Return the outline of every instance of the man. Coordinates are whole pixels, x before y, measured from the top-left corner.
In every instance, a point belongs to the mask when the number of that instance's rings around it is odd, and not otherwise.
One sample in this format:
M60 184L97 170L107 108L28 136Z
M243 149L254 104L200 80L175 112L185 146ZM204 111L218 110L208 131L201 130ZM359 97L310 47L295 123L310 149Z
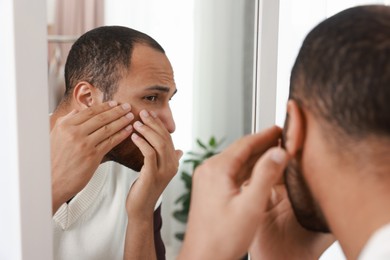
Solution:
M162 47L153 39L147 35L132 29L116 26L107 26L94 29L81 36L73 45L68 56L65 69L66 92L60 104L51 117L52 175L54 242L54 259L164 259L165 250L160 235L161 221L159 199L163 191L176 172L182 152L174 148L170 135L175 129L169 102L177 90L175 84L171 65ZM135 171L127 171L110 161L119 163Z
M327 19L312 30L304 41L291 73L290 97L287 107L287 117L283 137L283 148L277 147L282 134L281 129L274 127L259 134L245 137L198 168L194 175L192 200L187 233L179 259L236 259L250 249L252 259L317 259L333 240L332 234L337 239L348 259L390 259L390 250L388 244L390 237L390 163L390 40L390 6L362 6L345 10Z

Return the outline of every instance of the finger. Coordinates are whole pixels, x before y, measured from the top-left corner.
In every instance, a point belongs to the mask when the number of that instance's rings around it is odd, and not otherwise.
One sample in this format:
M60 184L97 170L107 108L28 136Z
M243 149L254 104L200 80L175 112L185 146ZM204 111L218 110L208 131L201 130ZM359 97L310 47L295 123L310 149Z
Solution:
M225 151L232 154L234 158L237 156L245 160L249 159L251 156L261 154L271 146L276 145L281 136L282 131L278 126L274 126L269 128L262 131L262 132L246 136L238 140L226 149Z
M128 137L129 137L132 132L132 128L130 124L129 126L111 135L107 138L96 145L96 149L100 152L99 153L104 155L106 154L116 146Z
M101 142L105 140L119 131L123 129L124 129L129 132L132 132L133 128L130 124L131 121L134 117L132 113L129 113L124 116L123 116L116 120L101 127L92 133L87 136L87 137L92 144L96 146L97 145Z
M147 126L145 124L141 127L142 129L139 128L138 124L134 124L134 128L142 134L145 139L144 139L153 149L155 153L154 154L156 157L156 166L160 169L164 169L164 175L167 176L177 173L179 166L179 160L182 155L182 151L178 150L175 150L174 146L171 139L167 140L163 138Z
M231 177L237 186L239 186L250 177L254 165L264 152L273 146L276 146L281 135L281 128L274 126L256 134L246 136L238 140L218 155L214 156L208 160L213 161L213 164L218 165L219 172L231 175Z
M287 164L288 158L287 153L281 148L275 147L268 150L258 161L253 169L253 171L250 182L243 191L242 195L242 199L248 203L248 201L255 202L258 207L263 210L267 208L269 200L271 195L271 191L278 182L282 175L285 168Z
M166 128L163 123L157 116L154 112L149 112L145 110L142 110L140 113L140 119L141 117L143 123L149 127L155 132L159 135L168 139L169 138L170 140L170 134Z
M133 142L139 149L143 155L144 157L144 166L142 166L148 169L146 172L150 172L149 170L150 170L154 170L152 169L157 167L157 156L155 151L151 145L144 139L134 132L131 136L131 138Z
M91 107L88 108L78 112L76 116L69 119L68 122L69 124L76 125L80 124L86 121L92 117L96 115L105 111L107 111L118 105L116 101L108 101L110 102L105 102L101 104Z
M87 120L83 122L80 126L82 125L82 129L84 134L90 134L104 126L124 116L124 117L128 119L128 123L130 123L130 121L134 119L134 115L130 112L130 105L126 103L119 106L114 107L106 111L104 111L91 117Z
M160 156L162 156L170 149L171 151L175 150L170 136L168 140L168 138L159 134L153 129L148 125L146 125L139 121L136 121L133 125L135 130L140 133L151 146L157 151Z

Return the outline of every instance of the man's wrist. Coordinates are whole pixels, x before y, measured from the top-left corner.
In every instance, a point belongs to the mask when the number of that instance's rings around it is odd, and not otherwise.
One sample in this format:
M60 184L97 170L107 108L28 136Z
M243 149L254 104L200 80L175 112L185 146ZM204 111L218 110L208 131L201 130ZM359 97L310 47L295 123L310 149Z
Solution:
M65 203L73 197L75 196L71 194L69 192L69 194L64 190L60 188L64 185L56 185L56 184L53 180L52 185L52 214L53 216L56 212L61 206L61 205Z

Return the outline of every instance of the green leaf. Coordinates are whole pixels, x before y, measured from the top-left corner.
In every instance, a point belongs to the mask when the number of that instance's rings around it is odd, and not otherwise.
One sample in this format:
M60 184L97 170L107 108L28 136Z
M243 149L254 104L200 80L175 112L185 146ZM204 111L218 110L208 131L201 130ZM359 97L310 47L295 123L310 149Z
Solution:
M198 159L188 159L184 160L184 163L191 163L195 164L195 163L199 164L200 162L200 160Z
M211 147L215 147L216 143L217 145L216 140L214 136L210 138L209 142L209 146Z
M176 233L175 236L178 240L183 241L184 239L184 237L185 233L183 232L181 233Z
M182 194L178 199L177 198L175 202L173 203L178 204L181 202L184 203L185 200L188 199L189 192Z
M201 161L194 163L193 166L193 170L195 170L201 163Z
M192 176L185 172L182 172L181 178L184 182L185 183L185 187L189 190L191 189L192 183Z
M189 175L190 174L186 171L182 171L181 175L185 174Z
M197 139L196 141L199 146L204 149L207 150L207 146L206 145L202 143L200 139Z
M187 223L188 216L188 212L179 211L176 211L173 213L173 217L177 220L182 223Z
M209 151L211 152L208 152L204 155L203 160L207 159L215 155L217 153L213 151Z
M200 157L201 155L202 154L198 153L195 152L190 151L186 153L189 155Z

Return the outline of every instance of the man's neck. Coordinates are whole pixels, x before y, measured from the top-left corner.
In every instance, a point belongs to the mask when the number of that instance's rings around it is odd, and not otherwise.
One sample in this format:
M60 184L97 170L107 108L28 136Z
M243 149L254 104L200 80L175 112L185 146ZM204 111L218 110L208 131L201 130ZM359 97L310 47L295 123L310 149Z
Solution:
M348 259L357 259L370 237L380 228L390 222L390 208L386 206L390 200L390 178L385 177L377 172L355 172L356 179L347 179L343 186L343 181L339 179L337 184L329 190L328 203L322 207L332 231L335 236L339 241L342 248Z

